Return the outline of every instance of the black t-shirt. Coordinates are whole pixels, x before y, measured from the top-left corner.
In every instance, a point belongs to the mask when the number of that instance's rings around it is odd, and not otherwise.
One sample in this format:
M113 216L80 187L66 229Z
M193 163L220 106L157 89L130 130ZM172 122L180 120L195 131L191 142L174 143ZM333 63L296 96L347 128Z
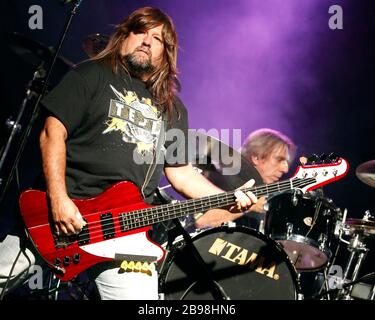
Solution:
M219 186L226 191L231 191L236 189L240 187L244 184L251 179L255 179L255 186L259 186L264 184L261 176L255 167L248 161L243 157L241 157L240 171L237 175L224 176L219 173L215 171L210 172L209 179L210 181ZM249 211L244 215L234 221L238 225L246 226L254 229L258 229L261 220L266 218L264 214L251 211Z
M172 143L176 146L186 141L166 141L166 130L173 128L180 129L183 133L182 138L187 137L188 121L186 108L176 96L175 103L179 111L179 117L176 112L169 123L154 104L151 94L146 88L145 83L129 76L123 69L115 75L111 69L102 63L88 61L80 64L67 74L56 88L55 88L43 99L42 103L46 110L64 124L68 133L66 144L66 155L67 159L66 174L66 182L69 196L75 198L83 198L96 195L117 182L126 180L134 182L143 194L146 200L150 201L153 193L159 182L163 167L167 165L173 165L174 158L168 148ZM187 163L187 159L180 155L179 160L180 164ZM157 166L151 164L155 159L157 153ZM160 152L156 152L159 146Z

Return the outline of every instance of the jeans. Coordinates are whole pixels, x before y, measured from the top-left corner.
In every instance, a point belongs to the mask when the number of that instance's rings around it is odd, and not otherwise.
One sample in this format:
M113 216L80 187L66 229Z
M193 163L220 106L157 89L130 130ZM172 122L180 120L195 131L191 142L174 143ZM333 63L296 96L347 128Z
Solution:
M122 272L115 262L106 262L95 265L87 270L90 279L95 281L101 300L158 300L158 278L155 269L149 274L138 272ZM6 293L27 281L33 273L33 268L36 263L41 266L45 266L43 260L37 252L22 230L19 230L17 233L7 235L4 239L0 240L0 297L2 292ZM13 264L14 266L11 276L9 277ZM5 285L7 289L4 291Z
M10 290L20 285L32 275L33 266L37 263L42 263L41 259L36 252L29 240L20 232L16 234L10 234L0 241L0 295L5 294Z
M145 273L132 271L130 272L125 272L113 262L104 262L91 267L88 271L89 278L94 279L100 296L101 300L158 300L158 279L157 272L154 268L150 275Z

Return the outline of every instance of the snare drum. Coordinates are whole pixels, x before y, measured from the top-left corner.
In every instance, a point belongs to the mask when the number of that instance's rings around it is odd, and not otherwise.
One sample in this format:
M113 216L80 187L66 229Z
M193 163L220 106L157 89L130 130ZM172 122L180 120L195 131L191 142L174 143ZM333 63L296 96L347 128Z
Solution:
M298 271L315 271L324 267L330 259L332 253L330 247L334 238L334 231L337 220L337 212L332 204L328 205L329 201L324 201L323 197L318 197L313 193L300 194L293 191L289 191L276 195L268 200L269 208L266 216L265 227L265 234L269 236L281 244Z
M268 237L254 230L240 226L234 227L224 226L207 230L199 234L192 239L193 244L202 258L207 271L214 281L214 285L226 298L248 300L295 300L299 298L300 289L296 270L279 244ZM207 275L194 260L187 245L182 240L174 245L174 249L169 256L160 275L160 286L166 300L214 300L215 296L207 283Z

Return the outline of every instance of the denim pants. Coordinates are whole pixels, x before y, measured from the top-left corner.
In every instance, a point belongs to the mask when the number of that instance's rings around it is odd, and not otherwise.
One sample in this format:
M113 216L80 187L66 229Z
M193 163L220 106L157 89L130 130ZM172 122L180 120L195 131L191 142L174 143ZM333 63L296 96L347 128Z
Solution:
M103 262L88 269L88 274L90 279L94 279L101 299L104 300L158 300L158 277L157 272L154 268L151 274L131 271L132 272L125 272L119 267L112 262Z
M100 263L88 269L88 276L95 282L101 299L106 300L158 300L158 276L155 270L150 274L138 272L121 272L120 268L114 266L115 264L111 262ZM5 293L27 281L33 273L34 264L44 265L43 260L39 255L29 240L23 240L27 238L22 230L16 233L8 235L0 241L0 296L6 286ZM12 267L13 269L9 278Z
M16 234L10 234L0 241L0 295L2 294L5 288L5 293L14 288L20 285L30 277L33 273L33 268L36 263L42 263L41 259L36 252L29 240L23 234L20 233Z

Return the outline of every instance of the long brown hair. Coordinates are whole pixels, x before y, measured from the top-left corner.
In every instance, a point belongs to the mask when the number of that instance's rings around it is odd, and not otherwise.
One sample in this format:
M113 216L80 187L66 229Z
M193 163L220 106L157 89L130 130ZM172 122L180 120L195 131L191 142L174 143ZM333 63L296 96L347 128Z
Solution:
M127 38L130 32L144 31L158 26L163 25L162 34L164 43L164 52L161 65L155 69L146 82L146 86L151 93L156 102L161 107L162 112L166 112L170 120L174 109L174 98L176 94L177 58L178 43L177 34L172 19L159 9L151 7L143 7L133 12L116 27L115 31L111 36L105 49L95 56L91 60L101 61L110 66L113 72L117 74L119 67L123 68L129 73L122 61L122 58L120 53L123 40ZM176 110L178 114L180 110Z

